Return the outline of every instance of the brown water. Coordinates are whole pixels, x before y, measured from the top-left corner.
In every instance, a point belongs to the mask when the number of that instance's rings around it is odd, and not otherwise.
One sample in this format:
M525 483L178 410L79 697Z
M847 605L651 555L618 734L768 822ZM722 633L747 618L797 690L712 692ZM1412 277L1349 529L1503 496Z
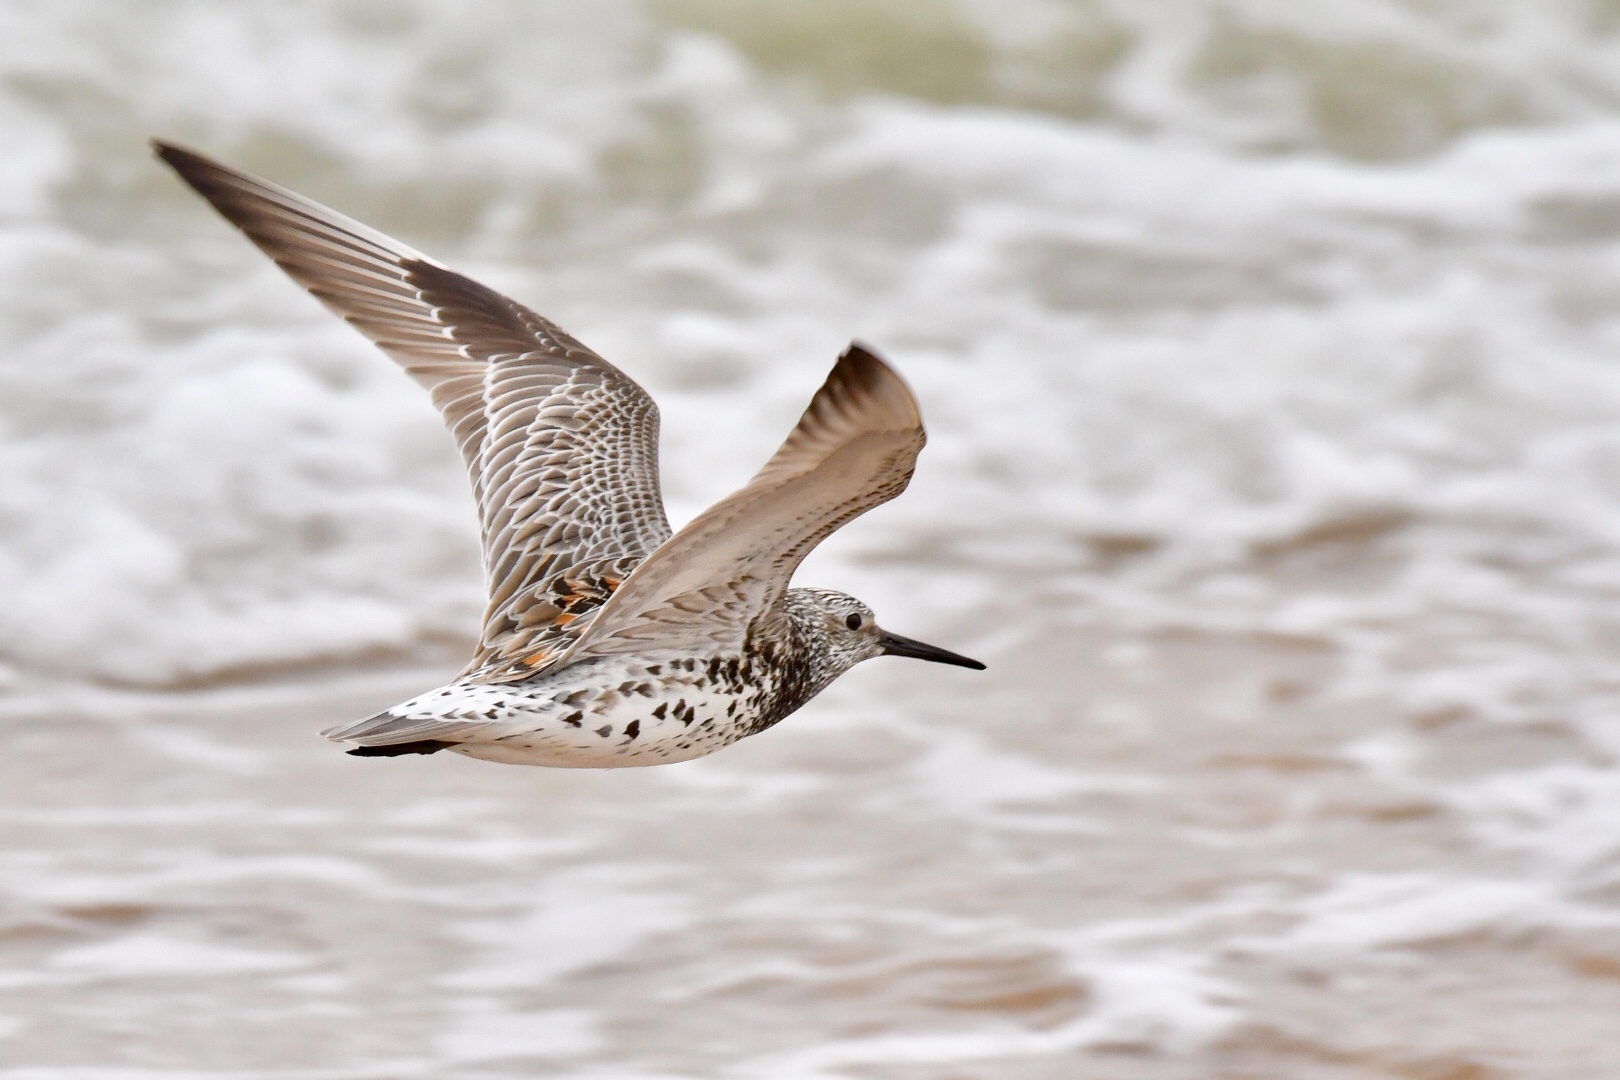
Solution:
M314 738L316 728L411 693L435 673L395 673L321 686L286 684L172 696L86 694L61 709L10 716L0 812L8 838L0 865L0 1014L12 1018L4 1077L153 1076L1078 1077L1595 1077L1608 1074L1620 1008L1620 925L1563 916L1521 860L1481 851L1443 793L1500 770L1579 756L1555 730L1501 730L1454 718L1402 737L1377 705L1324 701L1335 659L1311 643L1219 634L1149 637L1120 648L1105 628L1049 621L999 649L985 679L896 662L867 665L790 723L710 760L656 769L576 773L501 767L459 759L359 761Z
M1363 1080L1585 1080L1620 1074L1620 203L1620 17L1604 3L1206 0L693 0L0 2L0 740L0 1080L426 1080L545 1076L598 1080ZM888 659L865 665L784 725L699 763L595 774L509 768L456 758L353 760L314 733L432 686L459 667L482 605L473 517L452 445L416 386L297 291L150 160L155 133L264 172L513 291L641 379L663 409L665 491L678 520L737 486L767 457L851 336L879 347L916 388L931 438L909 491L833 539L799 579L861 595L889 627L990 661L985 674Z

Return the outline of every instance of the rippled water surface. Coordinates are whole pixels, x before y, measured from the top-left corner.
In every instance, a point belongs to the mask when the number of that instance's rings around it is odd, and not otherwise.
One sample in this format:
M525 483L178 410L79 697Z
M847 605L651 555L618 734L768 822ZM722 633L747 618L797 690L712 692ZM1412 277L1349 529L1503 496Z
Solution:
M0 722L0 1080L576 1077L599 1080L1039 1080L1288 1076L1305 1080L1587 1080L1614 1072L1620 973L1620 6L1591 2L944 0L203 3L0 4ZM863 666L786 724L704 761L653 769L571 773L445 759L353 760L314 734L429 687L458 668L482 605L474 521L455 452L418 387L294 288L148 157L151 134L201 147L335 205L526 300L633 373L660 401L671 516L682 520L748 478L853 336L889 355L920 396L931 437L912 489L813 556L799 580L859 593L890 627L989 660L984 675L893 660Z

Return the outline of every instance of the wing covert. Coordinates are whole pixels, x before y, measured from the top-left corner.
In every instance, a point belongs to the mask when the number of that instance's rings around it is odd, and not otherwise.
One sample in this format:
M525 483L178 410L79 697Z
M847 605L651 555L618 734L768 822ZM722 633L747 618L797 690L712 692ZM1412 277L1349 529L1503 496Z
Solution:
M157 155L299 284L365 335L429 390L467 465L480 515L485 573L490 599L474 669L515 666L509 677L524 677L568 646L585 624L575 621L599 606L638 563L670 537L659 488L657 450L659 419L654 401L633 380L541 316L514 301L343 215L274 184L174 146L154 142Z
M925 437L916 403L907 387L883 361L859 344L853 344L842 356L783 445L745 487L706 510L647 558L610 598L577 642L557 660L558 665L606 654L711 646L718 650L740 650L756 621L772 612L800 562L821 541L854 518L900 494L908 484Z

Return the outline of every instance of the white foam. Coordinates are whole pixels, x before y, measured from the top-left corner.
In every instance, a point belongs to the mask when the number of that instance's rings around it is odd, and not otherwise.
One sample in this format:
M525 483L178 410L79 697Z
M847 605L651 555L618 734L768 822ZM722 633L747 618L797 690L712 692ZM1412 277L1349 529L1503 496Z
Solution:
M844 337L862 333L891 349L920 389L936 438L905 503L860 526L866 547L900 547L948 522L958 550L1012 565L1066 559L1064 535L1130 531L1169 541L1176 560L1124 597L1140 606L1191 570L1357 515L1414 514L1437 527L1411 556L1435 602L1480 589L1478 542L1506 515L1548 535L1607 542L1620 528L1613 497L1593 489L1599 432L1620 401L1600 340L1574 338L1543 282L1564 261L1534 231L1609 198L1620 182L1620 127L1572 107L1578 126L1485 134L1429 161L1375 168L1333 159L1235 155L1204 109L1230 117L1238 99L1197 101L1188 66L1219 34L1195 3L1172 21L1147 20L1113 90L1123 116L1154 116L1157 134L1028 113L858 101L817 114L763 91L760 75L716 38L674 34L648 53L651 29L626 6L528 12L503 4L465 21L424 6L393 42L331 22L318 37L264 11L160 21L122 56L50 54L93 83L109 68L135 78L134 123L201 132L225 154L273 129L338 156L342 167L306 177L319 188L345 182L344 208L378 220L391 189L435 191L423 204L481 205L475 243L510 260L575 237L535 238L534 199L587 200L594 254L574 251L535 280L536 300L589 337L626 343L635 371L666 397L676 509L692 512L763 459ZM395 647L432 635L468 633L480 603L464 481L417 391L314 309L138 156L121 165L180 228L94 242L42 192L85 163L80 132L36 103L14 96L16 218L0 237L26 322L5 402L8 540L0 546L0 648L20 664L140 682ZM1243 24L1330 50L1367 42L1492 74L1549 103L1571 57L1602 54L1549 11L1537 61L1509 76L1484 41L1523 41L1529 24L1494 23L1485 38L1377 4L1343 4L1328 24L1303 26L1276 5L1250 6ZM600 148L647 135L660 108L692 116L693 198L655 227L640 204L590 200L580 191L601 181ZM1322 596L1262 596L1171 613L1183 621L1226 614L1280 626L1311 616L1339 636L1387 613L1412 581L1333 612ZM425 67L461 47L503 74L468 84L469 123L433 127L433 104L415 99ZM1529 671L1487 686L1463 663L1474 706L1509 716L1534 689ZM1441 671L1411 702L1420 711L1457 699ZM428 218L422 245L463 243L466 231ZM1036 64L1017 33L994 31L1009 64ZM864 222L919 213L916 224L873 232ZM825 205L824 219L801 227L791 206ZM747 207L753 235L738 239L727 219ZM978 527L950 513L964 499L981 508ZM701 290L659 292L673 272ZM658 324L656 345L628 331Z
M557 977L602 963L631 951L646 938L678 928L689 920L682 898L626 883L612 869L590 869L550 875L541 896L523 905L524 910L461 925L459 932L485 955L443 981L447 986L484 991L543 986Z
M602 1046L602 1037L595 1029L594 1017L586 1010L549 1010L533 1012L515 1012L495 1007L474 1010L468 1002L462 1014L438 1040L439 1053L453 1062L490 1061L511 1058L567 1058L591 1052Z
M1244 1016L1240 989L1201 970L1198 959L1163 953L1132 960L1094 961L1080 965L1096 998L1092 1010L1068 1032L1073 1045L1103 1049L1185 1053L1205 1046L1233 1028Z
M52 958L52 965L99 976L121 978L163 976L209 976L289 970L309 966L311 958L293 954L241 948L212 942L179 940L152 933L137 933L122 936L109 941L62 950Z
M1449 799L1467 814L1474 830L1490 846L1533 858L1537 862L1556 870L1572 885L1613 875L1615 855L1620 854L1620 789L1612 769L1567 762L1533 769L1506 771L1453 790Z
M743 481L772 450L848 338L861 336L892 357L920 397L931 441L906 497L851 526L805 569L805 583L856 584L892 627L927 638L940 622L1010 654L1030 624L1076 622L1127 643L1163 631L1309 643L1332 661L1301 707L1330 706L1358 782L1445 810L1389 831L1458 828L1454 866L1389 865L1326 841L1305 870L1265 860L1332 815L1301 795L1283 830L1219 833L1248 887L1127 920L1102 914L995 932L1061 955L1093 996L1078 1019L823 1039L800 1052L740 1054L737 1075L846 1076L859 1067L1069 1054L1086 1047L1189 1054L1238 1028L1251 1008L1229 956L1348 967L1434 945L1608 926L1594 892L1613 881L1619 703L1611 665L1620 583L1619 119L1620 40L1588 5L1210 3L843 5L838 42L882 28L906 64L839 67L809 46L773 57L743 21L701 34L696 4L644 8L627 2L217 6L65 0L19 15L0 43L0 324L0 678L55 709L144 713L144 699L83 684L167 685L270 665L330 662L471 636L482 606L475 527L460 463L420 389L306 298L145 155L145 133L176 138L273 176L519 294L645 382L665 413L665 474L674 516L684 519ZM594 1052L596 1016L479 996L538 994L694 922L693 899L636 868L589 864L552 875L540 896L482 896L455 910L475 954L431 984L468 1004L444 1022L440 1054L462 1061ZM849 797L936 841L983 841L989 882L1032 871L1003 848L1065 858L1173 800L1143 737L1179 738L1153 688L1090 701L1143 757L1129 766L1041 758L982 736L891 725L920 746L882 798ZM32 904L71 904L304 882L357 902L435 896L388 860L439 858L495 876L506 863L617 851L610 827L581 841L531 841L412 791L394 824L435 834L365 840L361 856L168 853L132 869L22 854L4 864L7 889ZM672 773L662 795L764 819L849 793L832 772L764 774L723 763ZM7 810L28 827L244 828L292 821L207 791L155 810L98 792L87 803ZM173 730L190 722L127 726L135 753L241 784L270 782L279 760ZM252 973L263 960L134 935L75 954L84 972ZM1493 724L1562 758L1483 766L1454 747ZM908 94L904 78L933 70L959 41L960 94ZM755 22L798 18L791 5L741 5ZM787 921L809 910L798 895L760 900ZM833 737L891 721L851 711ZM514 779L488 803L526 808ZM929 12L913 39L899 8Z
M1487 932L1501 932L1511 935L1558 922L1561 903L1546 883L1508 880L1475 880L1449 881L1422 874L1356 875L1300 905L1302 919L1282 941L1304 954L1430 944Z

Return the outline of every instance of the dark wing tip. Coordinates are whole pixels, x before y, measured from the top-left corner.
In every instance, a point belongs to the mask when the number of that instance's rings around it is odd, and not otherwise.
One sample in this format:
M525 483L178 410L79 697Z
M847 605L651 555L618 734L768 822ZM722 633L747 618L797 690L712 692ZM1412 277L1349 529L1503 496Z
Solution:
M149 141L154 154L171 168L190 185L197 188L207 174L224 171L218 164L200 154L159 139L154 138Z
M257 215L257 200L262 199L265 182L215 161L204 155L154 138L151 143L155 156L171 168L179 178L201 196L229 221L245 232L263 249L267 238L261 229L252 228Z
M915 399L907 385L893 369L871 349L860 341L853 341L843 352L827 378L823 392L817 396L840 410L868 411L874 406L888 415L890 421L922 426Z
M859 340L851 342L840 356L834 369L834 374L841 376L843 381L869 389L875 388L886 376L897 379L889 365L872 349Z

